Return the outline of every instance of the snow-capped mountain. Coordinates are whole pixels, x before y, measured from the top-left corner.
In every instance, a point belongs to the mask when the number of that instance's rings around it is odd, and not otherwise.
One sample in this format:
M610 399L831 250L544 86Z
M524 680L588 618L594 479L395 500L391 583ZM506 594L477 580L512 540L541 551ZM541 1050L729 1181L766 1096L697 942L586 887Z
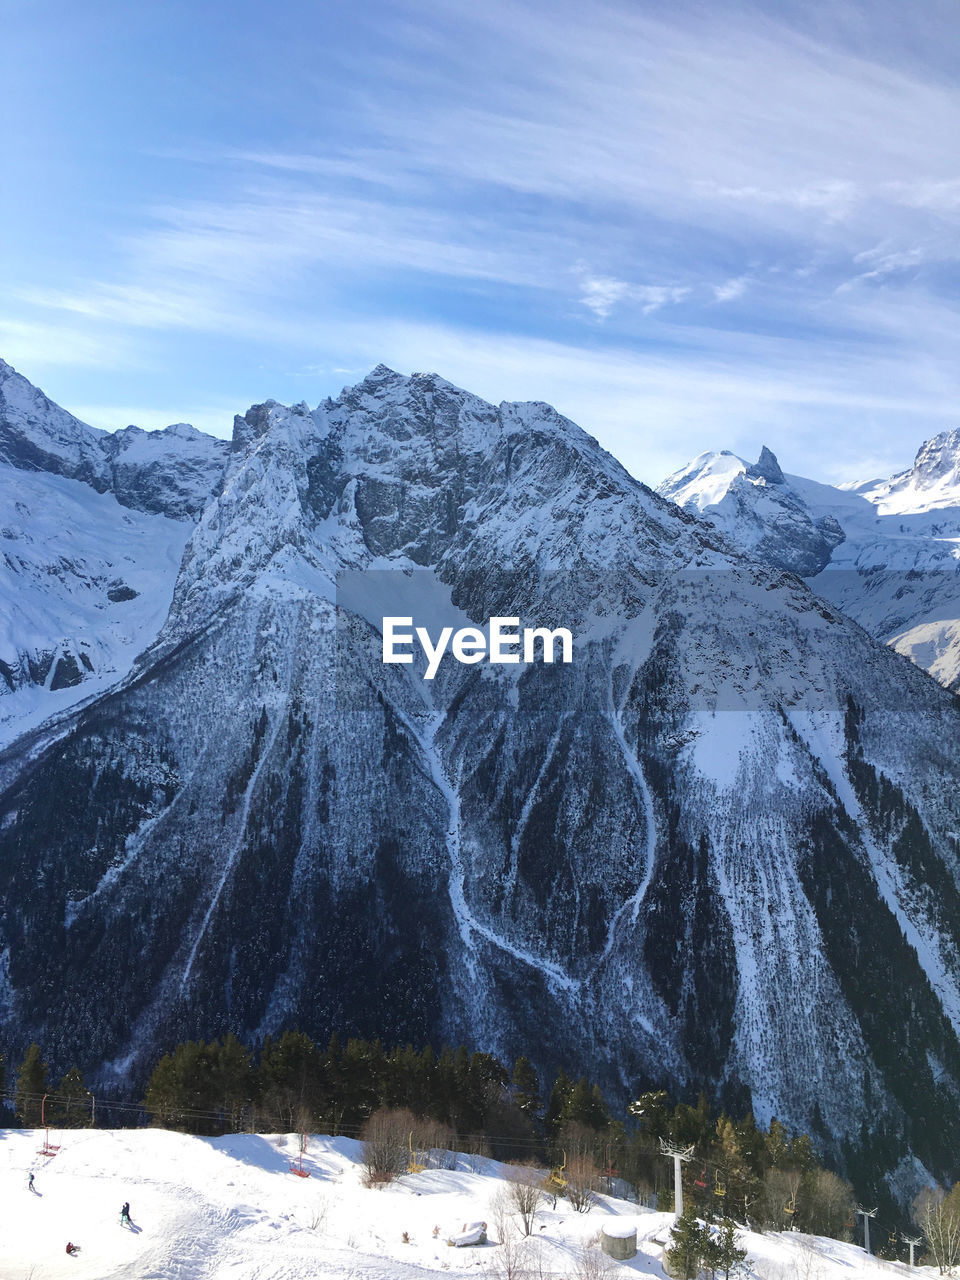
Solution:
M950 689L960 689L960 432L944 432L921 446L913 468L888 479L836 487L781 472L774 456L765 448L755 467L728 452L704 453L658 486L658 493L710 521L743 550L806 577L812 587L881 640L920 665ZM762 463L769 472L771 459L778 478L772 480L757 471Z
M98 492L111 492L123 506L176 519L196 519L219 486L230 449L229 442L207 435L182 422L158 431L146 432L132 426L112 434L88 426L49 400L41 391L0 358L0 461L22 471L44 472L82 481Z
M954 510L960 508L960 430L942 432L923 444L916 455L913 467L886 480L876 480L840 486L864 497L876 507L881 515L911 515L931 511Z
M191 528L188 523L121 507L111 493L99 493L84 482L45 472L25 472L0 463L0 678L0 746L59 711L102 691L129 671L135 658L157 635L167 615L182 552Z
M221 481L230 446L183 423L150 434L132 426L114 434L92 429L59 407L0 360L0 663L0 745L45 718L99 692L128 672L136 655L154 639L166 617L181 556L192 524Z
M80 1063L104 1080L134 1077L173 1039L300 1026L319 1038L337 1032L437 1044L446 1039L596 1074L623 1095L645 1081L712 1093L813 1131L838 1154L854 1141L888 1172L910 1150L933 1171L955 1177L960 1079L960 718L954 698L788 574L738 552L724 535L638 483L588 435L545 404L488 404L433 375L401 376L383 367L314 410L267 402L238 417L224 480L189 536L166 624L121 685L81 708L48 739L32 734L0 756L5 789L0 799L0 1006L11 1051L35 1038L57 1064ZM573 662L489 665L445 658L430 681L419 649L407 665L383 663L383 617L409 616L430 635L499 617L573 633ZM763 484L781 483L765 458Z
M757 463L751 465L727 451L701 454L682 471L675 474L658 487L658 492L687 509L696 511L726 533L737 547L803 577L815 574L827 566L835 549L844 541L844 530L831 514L814 515L804 500L786 480L774 454L764 446Z

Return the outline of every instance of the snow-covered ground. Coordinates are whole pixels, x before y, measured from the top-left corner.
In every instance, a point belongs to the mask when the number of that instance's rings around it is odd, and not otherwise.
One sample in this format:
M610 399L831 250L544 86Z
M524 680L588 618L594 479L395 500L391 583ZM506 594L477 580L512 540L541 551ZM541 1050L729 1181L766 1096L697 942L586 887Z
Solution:
M46 655L48 668L43 682L23 678L12 693L0 682L0 747L51 716L106 690L127 674L137 654L153 641L166 618L185 544L193 526L186 522L123 507L111 493L99 493L81 481L43 472L25 472L0 463L0 659L17 672ZM84 679L62 688L52 687L59 658L72 654Z
M504 1165L463 1154L454 1158L456 1167L405 1175L386 1190L367 1190L361 1185L360 1144L347 1138L310 1137L302 1165L312 1176L300 1179L289 1171L299 1149L297 1136L236 1135L208 1140L159 1130L69 1131L57 1136L62 1148L52 1160L39 1156L42 1132L0 1129L0 1277L4 1280L195 1280L200 1277L228 1277L232 1280L300 1280L310 1276L339 1280L409 1280L441 1272L453 1278L508 1275L491 1202L504 1185ZM643 1274L662 1280L661 1247L673 1217L602 1196L588 1214L576 1214L564 1200L539 1210L520 1274L540 1279L583 1276L582 1253L611 1216L637 1225L639 1252L629 1263L608 1263L610 1280ZM906 1272L907 1268L870 1259L856 1246L798 1234L743 1234L751 1273L759 1280L879 1280L880 1272ZM489 1244L456 1250L445 1243L447 1236L476 1219L489 1222ZM120 1226L120 1207L129 1200L133 1227ZM81 1246L76 1257L65 1254L68 1240ZM34 1171L34 1191L26 1182Z

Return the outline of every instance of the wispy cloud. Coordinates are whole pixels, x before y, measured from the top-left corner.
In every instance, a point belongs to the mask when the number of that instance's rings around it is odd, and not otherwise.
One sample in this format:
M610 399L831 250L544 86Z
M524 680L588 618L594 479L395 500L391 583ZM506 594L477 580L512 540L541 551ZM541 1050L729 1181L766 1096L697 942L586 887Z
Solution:
M669 304L680 302L690 294L690 288L683 287L643 284L635 284L607 276L596 276L581 270L581 302L600 319L606 319L618 304L633 302L638 304L642 314L648 315Z
M731 278L713 287L714 299L719 302L731 301L742 297L748 288L749 276L743 275Z
M250 361L288 387L291 366L324 381L382 358L482 382L481 391L499 398L522 380L511 351L528 361L524 395L553 400L591 425L607 413L609 379L620 406L607 416L620 443L630 409L654 430L658 418L676 451L696 424L692 450L736 444L763 416L810 453L809 469L824 473L842 449L837 432L894 440L896 423L909 458L920 434L952 413L960 396L951 345L960 327L953 287L958 256L960 88L939 57L943 30L915 12L907 25L895 0L846 5L814 17L803 7L683 1L671 8L612 1L585 8L571 0L491 1L469 10L454 0L411 0L402 13L377 1L350 19L352 37L330 45L321 70L292 69L276 117L242 116L237 128L148 152L152 163L171 166L165 204L143 193L138 215L121 220L97 269L78 258L60 273L9 283L15 318L0 335L23 353L47 349L91 366L163 344L172 355L231 347L239 384ZM229 398L228 359L219 384L199 387L204 402ZM815 416L820 416L825 444L816 448Z

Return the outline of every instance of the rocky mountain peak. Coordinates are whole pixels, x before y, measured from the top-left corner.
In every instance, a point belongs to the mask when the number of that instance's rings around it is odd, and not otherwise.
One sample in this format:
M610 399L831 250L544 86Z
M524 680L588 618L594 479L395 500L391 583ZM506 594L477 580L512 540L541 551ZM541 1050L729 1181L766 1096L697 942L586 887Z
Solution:
M950 482L960 484L960 429L954 429L940 433L922 444L916 455L913 470L919 480L928 483L949 478Z
M784 476L775 454L764 444L761 450L758 461L747 469L746 474L750 479L765 480L768 484L781 485L785 483Z
M87 425L57 405L6 362L0 362L0 460L22 470L45 471L81 480L103 493L109 486L109 474L101 449L101 442L105 434Z

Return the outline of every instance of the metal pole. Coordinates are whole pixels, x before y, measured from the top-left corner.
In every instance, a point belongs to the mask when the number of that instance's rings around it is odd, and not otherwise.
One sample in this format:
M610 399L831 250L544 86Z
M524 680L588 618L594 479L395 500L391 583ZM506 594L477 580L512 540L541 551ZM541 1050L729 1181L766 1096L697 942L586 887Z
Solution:
M901 1240L909 1246L910 1255L909 1266L914 1269L915 1263L915 1250L916 1246L922 1243L923 1237L907 1237L901 1235Z
M876 1207L872 1210L866 1210L857 1206L856 1213L863 1216L864 1222L865 1251L870 1254L870 1247L869 1221L876 1216L878 1210Z
M683 1212L682 1163L691 1159L694 1151L693 1145L686 1148L681 1148L673 1144L665 1142L661 1137L660 1142L660 1151L664 1156L673 1160L674 1164L674 1184L675 1218L679 1218Z

